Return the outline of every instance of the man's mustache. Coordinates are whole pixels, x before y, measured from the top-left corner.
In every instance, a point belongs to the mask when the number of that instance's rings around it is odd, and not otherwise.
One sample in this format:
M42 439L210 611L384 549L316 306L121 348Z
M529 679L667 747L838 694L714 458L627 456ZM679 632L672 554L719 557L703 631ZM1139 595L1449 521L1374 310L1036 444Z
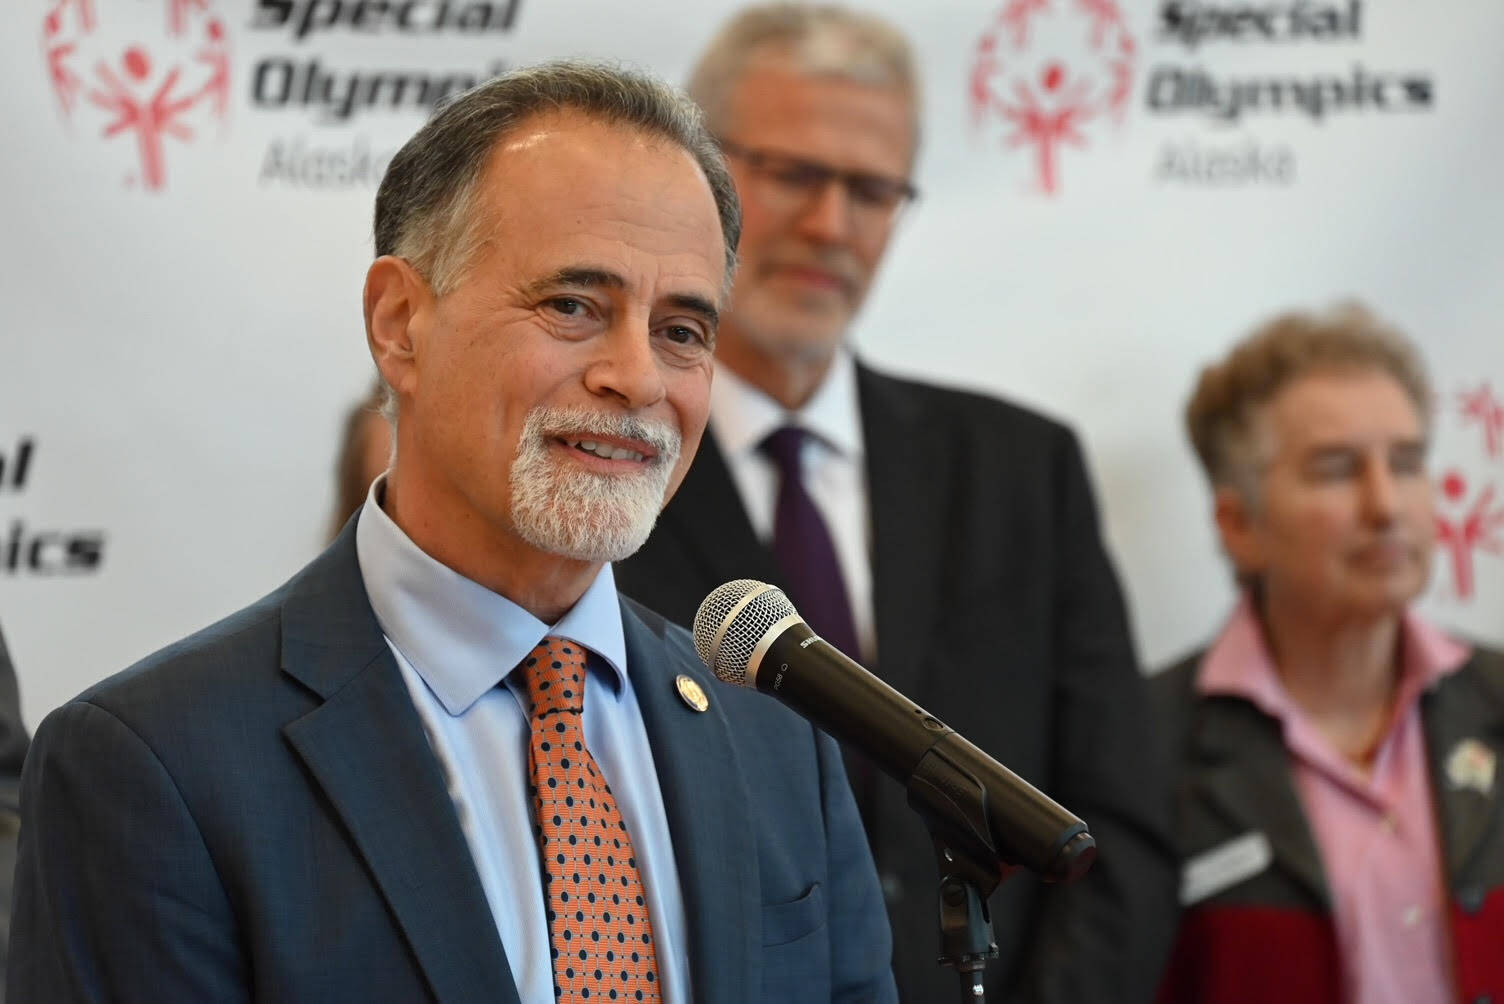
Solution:
M584 409L538 408L529 414L523 434L533 438L585 438L591 436L632 440L648 445L655 455L654 462L671 464L677 460L683 442L679 430L669 422L622 414Z
M861 265L850 252L838 249L822 250L806 248L792 249L770 255L764 265L774 268L808 268L828 272L850 286L855 287L860 283L862 274Z

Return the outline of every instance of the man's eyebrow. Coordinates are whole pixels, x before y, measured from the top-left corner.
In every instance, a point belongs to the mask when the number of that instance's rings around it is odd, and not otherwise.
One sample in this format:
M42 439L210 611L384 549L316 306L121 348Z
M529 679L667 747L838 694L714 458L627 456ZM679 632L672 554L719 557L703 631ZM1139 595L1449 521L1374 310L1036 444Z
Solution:
M1367 448L1360 444L1341 442L1326 442L1313 445L1306 450L1303 460L1310 461L1350 455L1362 452ZM1429 444L1425 438L1405 437L1391 441L1384 446L1389 449L1426 451Z
M666 298L672 306L697 313L707 320L713 328L718 326L720 318L719 311L711 301L702 297L690 294L671 294Z
M626 280L619 274L603 268L583 267L565 267L527 284L526 289L530 295L540 295L548 290L562 286L585 287L604 287L616 289L626 288Z

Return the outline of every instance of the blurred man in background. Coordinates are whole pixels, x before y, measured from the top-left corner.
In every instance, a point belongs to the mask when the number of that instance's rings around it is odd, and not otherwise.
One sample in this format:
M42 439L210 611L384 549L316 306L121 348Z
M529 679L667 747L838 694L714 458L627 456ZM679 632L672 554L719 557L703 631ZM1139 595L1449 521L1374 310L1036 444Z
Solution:
M1204 372L1186 409L1187 430L1211 485L1215 523L1243 593L1212 646L1153 680L1156 711L1175 758L1175 822L1183 859L1182 900L1187 910L1160 1000L1202 1004L1254 1001L1418 1004L1504 998L1504 830L1495 768L1504 744L1504 657L1450 640L1411 609L1429 579L1436 530L1426 463L1432 401L1430 385L1413 348L1369 313L1351 306L1318 316L1293 314L1273 320Z
M335 544L269 597L98 685L46 718L26 765L11 988L18 1001L510 1002L889 1001L895 998L879 886L835 743L764 695L714 685L686 633L617 594L609 563L637 548L688 468L706 423L716 327L734 266L740 214L732 180L693 103L657 81L611 69L561 62L507 73L449 102L393 158L376 197L375 248L363 295L368 344L387 389L399 449Z
M782 585L813 629L1086 820L1102 851L1095 869L1075 887L1047 890L1025 876L1007 882L990 901L1002 958L991 966L995 1000L1138 1002L1151 997L1172 929L1173 879L1158 763L1120 589L1103 547L1079 446L1064 426L999 400L882 375L854 359L850 345L853 321L871 286L898 218L916 194L912 176L920 127L918 83L908 43L889 23L837 7L774 5L743 10L713 39L688 84L725 149L745 208L740 263L730 311L722 320L707 439L679 494L642 551L617 569L624 590L684 624L706 593L726 580L749 576ZM875 777L866 761L847 757L894 925L896 972L905 1001L930 1002L954 996L955 976L937 966L937 873L931 841L899 785Z

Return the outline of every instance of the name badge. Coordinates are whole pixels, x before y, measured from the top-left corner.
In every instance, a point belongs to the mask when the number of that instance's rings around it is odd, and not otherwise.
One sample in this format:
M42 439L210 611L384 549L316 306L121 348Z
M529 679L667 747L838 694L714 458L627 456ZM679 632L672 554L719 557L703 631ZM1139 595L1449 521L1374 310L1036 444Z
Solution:
M1183 906L1190 906L1237 884L1264 871L1273 861L1272 848L1266 836L1261 831L1252 831L1198 855L1185 863L1182 872L1180 901Z

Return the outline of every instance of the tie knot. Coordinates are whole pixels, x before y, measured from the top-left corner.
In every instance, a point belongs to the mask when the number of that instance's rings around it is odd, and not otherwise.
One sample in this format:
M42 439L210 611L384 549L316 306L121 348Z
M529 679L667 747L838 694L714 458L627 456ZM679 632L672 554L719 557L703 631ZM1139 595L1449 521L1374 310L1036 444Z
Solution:
M792 476L797 480L801 470L800 453L808 434L805 430L797 426L787 425L775 430L762 440L758 448L778 466L782 475L786 477Z
M583 710L583 694L585 683L585 650L581 645L568 639L550 635L545 637L522 662L521 667L531 706L531 717L536 719L553 712L564 711L580 714Z

